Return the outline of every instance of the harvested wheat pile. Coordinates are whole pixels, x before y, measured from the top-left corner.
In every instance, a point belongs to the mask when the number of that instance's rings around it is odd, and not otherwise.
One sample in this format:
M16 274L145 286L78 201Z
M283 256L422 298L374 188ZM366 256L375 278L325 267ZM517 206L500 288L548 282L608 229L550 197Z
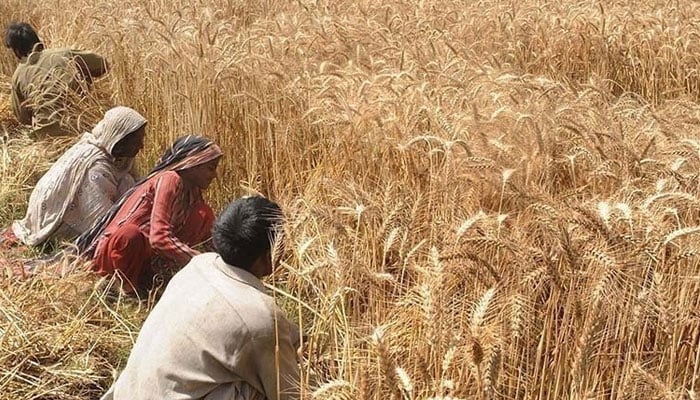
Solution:
M10 87L9 83L11 79L10 77L0 76L1 87L0 96L0 129L6 138L13 134L13 135L21 129L20 125L12 113L10 103L10 96L9 98Z
M0 381L5 398L28 399L75 399L98 398L111 383L113 368L125 360L145 313L145 306L140 308L132 304L107 304L103 293L93 291L94 278L83 274L73 274L62 278L42 277L26 281L5 281L0 289L0 306L3 322L0 328L0 369L2 373Z

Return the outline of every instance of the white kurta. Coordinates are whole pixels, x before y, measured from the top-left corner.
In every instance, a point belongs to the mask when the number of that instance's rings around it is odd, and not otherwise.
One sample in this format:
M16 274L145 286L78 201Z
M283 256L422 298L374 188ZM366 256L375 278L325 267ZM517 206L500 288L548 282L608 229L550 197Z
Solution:
M159 301L146 319L122 373L102 399L106 400L189 399L224 400L290 400L298 398L299 375L295 348L298 341L298 329L288 321L265 290L260 280L247 271L227 265L216 253L206 253L194 257L191 262L173 277Z

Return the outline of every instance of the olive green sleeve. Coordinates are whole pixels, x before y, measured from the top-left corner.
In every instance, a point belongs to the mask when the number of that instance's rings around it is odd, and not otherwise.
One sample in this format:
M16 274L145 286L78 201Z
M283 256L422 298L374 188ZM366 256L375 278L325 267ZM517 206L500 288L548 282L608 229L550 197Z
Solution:
M72 50L75 60L83 75L90 81L94 78L100 77L106 73L108 68L108 63L102 56L89 52Z
M20 84L16 78L14 78L13 81L11 97L11 106L12 110L16 117L21 123L29 125L32 121L32 110L23 104L25 100L21 90Z

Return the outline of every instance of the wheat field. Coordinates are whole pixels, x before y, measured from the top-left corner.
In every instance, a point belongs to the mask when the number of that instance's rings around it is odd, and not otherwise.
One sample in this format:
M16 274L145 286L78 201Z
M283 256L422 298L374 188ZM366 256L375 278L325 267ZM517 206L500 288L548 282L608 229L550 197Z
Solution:
M91 49L108 57L112 71L79 106L73 121L76 131L92 125L103 111L115 103L134 107L149 119L147 146L137 162L144 172L175 137L192 132L214 137L227 154L209 198L218 210L240 194L263 193L281 204L288 219L280 270L267 281L281 305L308 336L302 368L302 399L696 399L700 390L700 82L700 3L687 1L480 0L369 1L169 0L6 0L0 4L0 24L22 19L35 25L47 45ZM0 254L7 268L0 281L0 391L3 399L86 399L99 397L120 370L152 302L107 301L90 273L74 272L60 278L49 271L24 280L11 275L10 265L34 254ZM6 101L16 60L6 48L0 56L0 123L2 130L0 221L3 227L23 213L32 185L73 139L32 138L14 122Z

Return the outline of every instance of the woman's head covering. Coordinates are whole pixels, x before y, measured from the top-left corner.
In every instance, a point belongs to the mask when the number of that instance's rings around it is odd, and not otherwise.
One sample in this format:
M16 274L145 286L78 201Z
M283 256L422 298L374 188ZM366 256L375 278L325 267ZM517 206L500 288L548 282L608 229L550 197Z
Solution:
M219 147L209 139L199 136L190 135L179 138L175 141L171 147L166 150L149 174L151 176L162 171L180 171L200 165L221 157L223 153Z
M146 125L147 121L141 114L130 108L121 106L117 106L107 111L103 119L95 126L91 132L84 135L84 139L103 149L111 155L116 144L130 134L133 133Z
M37 245L42 243L59 227L68 208L73 201L89 169L98 161L104 160L113 166L115 161L111 151L115 144L125 137L137 130L146 124L146 119L133 109L126 107L115 107L106 112L104 117L91 132L86 132L79 141L64 153L39 181L33 191L29 201L27 212L24 219L13 222L13 231L22 242L28 245ZM115 175L118 170L115 164Z
M147 181L166 171L182 171L203 164L221 157L223 153L219 147L209 139L201 136L188 135L177 139L169 149L163 154L149 174L137 182L134 187L122 195L105 216L95 223L91 229L84 233L77 239L76 244L80 253L91 257L97 243L97 240L125 202L138 187Z

